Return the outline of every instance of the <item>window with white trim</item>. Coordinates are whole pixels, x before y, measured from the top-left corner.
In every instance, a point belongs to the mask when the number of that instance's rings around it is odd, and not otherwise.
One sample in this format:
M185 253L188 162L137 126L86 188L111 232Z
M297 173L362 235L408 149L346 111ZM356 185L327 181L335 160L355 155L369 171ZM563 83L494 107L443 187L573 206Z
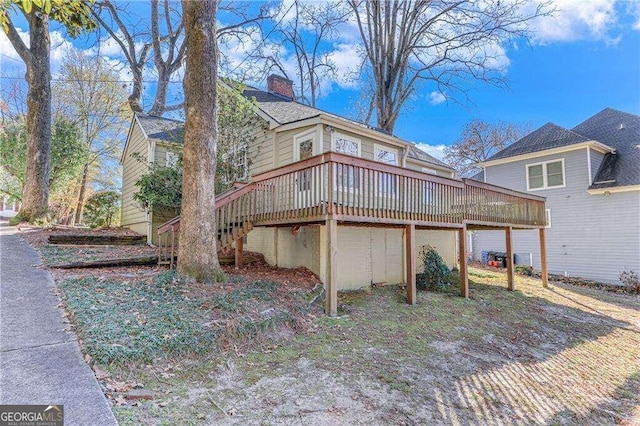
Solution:
M551 228L551 211L550 209L546 209L545 211L546 219L546 228Z
M300 161L308 159L317 153L316 143L317 137L317 133L316 128L312 130L301 133L294 136L294 161ZM311 178L311 170L302 170L297 173L296 182L298 191L303 191L310 190L312 185Z
M421 171L424 173L435 175L437 175L437 171L435 169L424 167L423 166Z
M565 187L564 159L556 160L526 165L527 185L527 190L531 191L536 190Z
M332 147L335 152L357 157L361 157L361 141L360 139L333 131L332 134ZM336 164L334 167L336 174L336 188L343 187L353 190L359 186L360 180L355 168L352 166L340 164Z
M361 140L357 138L343 134L334 131L332 134L332 146L334 151L340 153L357 157L361 157Z
M374 157L376 161L391 165L397 166L399 154L397 149L390 148L382 145L374 144ZM397 186L396 180L397 176L392 174L382 173L379 181L381 193L395 194Z
M178 162L179 156L178 154L170 151L166 151L165 164L166 167L174 168L176 167Z

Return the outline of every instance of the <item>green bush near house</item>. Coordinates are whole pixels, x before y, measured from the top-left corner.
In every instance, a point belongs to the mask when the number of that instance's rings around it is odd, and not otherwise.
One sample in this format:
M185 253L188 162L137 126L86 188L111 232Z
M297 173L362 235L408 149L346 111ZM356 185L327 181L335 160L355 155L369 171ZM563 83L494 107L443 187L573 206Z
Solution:
M417 288L420 290L442 290L449 282L449 277L451 272L438 252L432 246L428 245L422 247L420 251L420 258L422 259L423 267L423 273L417 274L416 280Z

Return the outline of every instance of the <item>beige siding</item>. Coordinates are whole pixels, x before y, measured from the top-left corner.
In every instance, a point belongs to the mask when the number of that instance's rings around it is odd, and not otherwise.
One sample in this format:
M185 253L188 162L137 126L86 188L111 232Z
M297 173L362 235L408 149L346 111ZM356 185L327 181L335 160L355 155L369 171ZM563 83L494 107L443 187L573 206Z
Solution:
M255 127L252 133L253 137L253 141L249 147L249 163L250 161L249 174L252 176L265 172L274 168L275 158L275 133L266 129L266 123L261 120Z
M335 130L335 132L361 140L361 158L369 160L375 160L374 153L374 145L380 145L398 151L398 165L400 165L403 152L403 148L380 141L348 131L340 129L341 130ZM323 152L332 151L332 132L326 128L328 127L323 125Z
M294 139L296 135L306 133L317 127L315 126L307 126L292 130L280 132L276 134L277 142L275 153L276 157L276 167L284 166L293 163L294 147ZM320 152L319 145L316 149L318 153ZM319 136L317 140L319 142Z
M147 231L147 217L146 213L133 198L133 194L137 191L135 184L138 180L148 169L148 164L144 161L140 161L134 157L135 152L139 154L143 160L148 158L148 143L138 124L134 123L126 148L124 155L123 166L123 183L122 198L121 225L146 235Z
M396 284L405 281L404 238L403 229L393 229L340 226L338 230L338 290L353 290L367 287L374 283ZM296 235L292 234L291 227L271 228L256 228L248 235L246 249L263 253L268 264L289 268L305 267L319 276L324 283L326 271L326 238L324 225L302 226ZM449 231L429 231L417 230L416 235L416 242L418 250L424 245L429 244L435 247L450 267L454 266L456 261L456 251L455 232ZM416 259L416 272L422 271L421 261Z
M413 161L411 159L407 159L406 168L418 171L422 171L423 168L429 168L435 170L437 176L442 176L444 177L453 178L454 171L446 171L438 169L428 164L423 162Z

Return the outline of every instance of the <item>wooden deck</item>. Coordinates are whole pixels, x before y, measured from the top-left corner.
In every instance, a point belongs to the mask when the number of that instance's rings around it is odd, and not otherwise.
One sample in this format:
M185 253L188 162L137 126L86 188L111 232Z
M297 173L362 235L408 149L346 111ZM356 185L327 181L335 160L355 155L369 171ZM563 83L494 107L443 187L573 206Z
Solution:
M456 180L336 153L329 152L255 176L251 183L238 185L231 190L219 195L216 200L216 215L219 249L229 248L256 226L279 226L314 223L327 224L328 241L334 241L338 224L393 227L407 228L407 253L415 253L415 229L450 229L460 232L460 253L466 253L465 236L466 229L504 229L509 243L512 229L545 229L545 198L468 179ZM173 264L177 250L177 236L180 221L177 217L159 227L160 240L159 255L161 263ZM328 284L328 313L335 313L335 305L331 303L335 276L331 273L333 253L329 249ZM467 279L461 279L461 295L468 296ZM413 292L407 296L410 303L416 298ZM415 277L407 277L415 283Z

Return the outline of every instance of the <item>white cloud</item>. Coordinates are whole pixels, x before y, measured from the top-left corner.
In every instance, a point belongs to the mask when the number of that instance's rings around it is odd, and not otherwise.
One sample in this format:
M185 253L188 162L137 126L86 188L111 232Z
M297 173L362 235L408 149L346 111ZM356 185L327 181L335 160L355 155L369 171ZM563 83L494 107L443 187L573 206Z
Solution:
M442 144L438 145L433 145L425 143L416 143L416 146L423 151L438 159L442 161L444 160L444 152L447 146Z
M444 94L438 91L431 91L429 95L429 103L432 105L437 105L445 102L447 98Z
M620 41L620 36L616 37L612 36L611 32L618 22L618 18L615 6L616 0L592 0L586 1L564 0L553 0L553 4L557 9L553 16L539 18L533 21L531 28L534 32L533 41L538 44L546 44L556 42L570 42L580 40L589 40L604 41L608 44L615 44Z
M337 80L334 82L343 88L357 88L360 82L354 77L354 73L359 69L361 62L361 58L358 51L359 47L357 43L339 43L334 45L334 50L328 53L328 58L336 67Z

